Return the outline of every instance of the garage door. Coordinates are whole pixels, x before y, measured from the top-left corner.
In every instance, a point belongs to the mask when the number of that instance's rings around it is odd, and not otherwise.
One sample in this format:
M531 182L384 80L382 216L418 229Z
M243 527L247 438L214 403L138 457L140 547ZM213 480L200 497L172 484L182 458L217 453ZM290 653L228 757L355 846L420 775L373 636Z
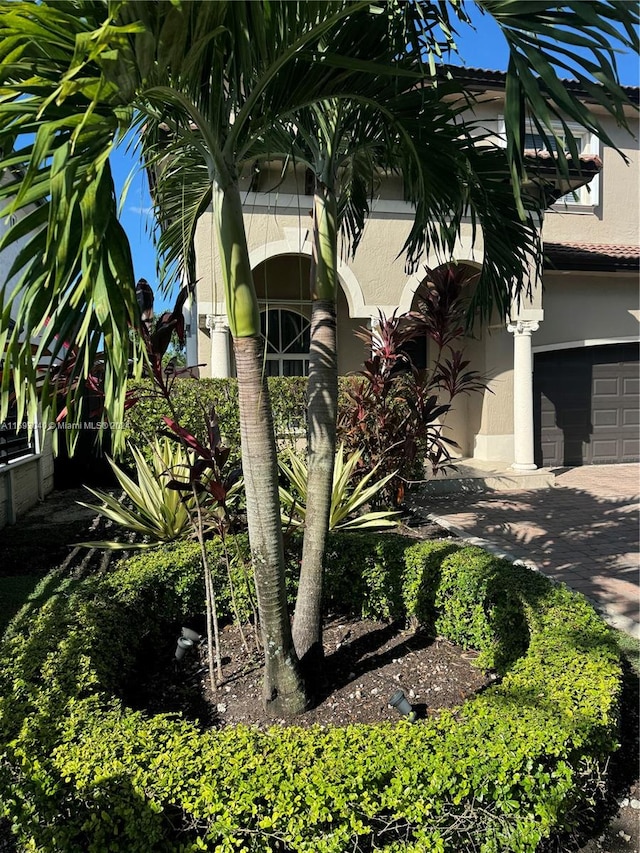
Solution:
M640 405L639 344L617 344L540 353L534 355L534 410L536 437L536 463L546 467L640 461Z

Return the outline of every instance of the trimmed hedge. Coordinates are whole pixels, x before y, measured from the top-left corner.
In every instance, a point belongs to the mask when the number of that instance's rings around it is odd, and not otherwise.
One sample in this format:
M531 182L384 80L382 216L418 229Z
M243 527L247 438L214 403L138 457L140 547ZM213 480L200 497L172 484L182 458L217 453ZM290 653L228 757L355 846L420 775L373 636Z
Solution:
M239 453L240 435L237 384L236 379L184 379L176 380L172 387L172 401L182 425L192 431L201 441L205 441L207 436L203 414L214 404L225 443ZM295 437L306 434L306 396L307 380L303 377L269 377L268 382L272 405L275 433L283 444L295 442ZM137 393L140 399L126 414L125 428L129 439L136 442L145 437L153 437L161 430L167 429L161 416L171 416L171 412L165 401L155 393L153 381L147 379L129 383L129 390Z
M51 575L5 634L0 664L0 814L10 819L26 851L85 853L172 851L276 851L330 853L361 850L506 853L533 853L540 840L574 820L588 784L614 745L620 667L614 637L583 598L533 573L471 548L362 533L333 537L327 559L329 607L343 601L373 616L406 616L481 652L485 665L496 665L505 677L456 711L412 725L402 722L332 728L272 728L266 732L244 727L204 731L176 715L148 716L125 706L119 695L147 646L165 626L199 611L202 591L195 551L187 544L126 560L112 575L74 579Z
M182 425L191 430L202 442L207 438L203 414L213 403L217 413L225 443L239 454L240 438L237 380L233 378L207 379L178 379L172 386L172 401ZM274 421L274 429L278 443L283 447L293 445L306 434L306 407L307 377L269 377L268 381ZM127 411L125 422L126 437L135 443L146 437L152 438L161 430L167 429L161 417L172 415L166 402L157 395L152 380L144 379L129 383L128 389L138 393L138 402ZM351 379L347 377L339 377L339 391L338 406L340 412L351 405L347 393ZM127 452L124 457L132 464L130 456Z

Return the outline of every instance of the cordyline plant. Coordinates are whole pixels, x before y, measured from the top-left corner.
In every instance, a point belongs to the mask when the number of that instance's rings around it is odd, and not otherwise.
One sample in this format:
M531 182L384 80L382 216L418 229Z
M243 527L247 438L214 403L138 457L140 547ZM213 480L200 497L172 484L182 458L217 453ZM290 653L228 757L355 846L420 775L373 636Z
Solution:
M451 410L455 396L484 390L485 384L479 373L468 369L469 361L464 358L461 342L465 331L471 286L477 281L477 273L464 266L446 265L435 270L427 269L427 278L418 292L418 309L410 314L387 317L381 312L373 330L365 329L356 334L367 344L372 354L364 363L364 369L352 378L347 394L349 402L338 423L338 435L349 453L357 450L362 454L360 472L365 477L374 469L390 478L375 497L375 503L399 505L403 499L407 481L424 478L423 465L428 464L433 475L454 464L450 450L458 445L445 435L444 417ZM406 347L413 342L428 340L436 344L431 365L424 370L415 366Z
M222 665L219 629L215 593L205 542L205 527L207 523L213 526L223 545L232 605L245 649L248 651L237 606L227 546L226 535L232 523L230 505L238 495L241 488L240 470L225 472L231 449L223 446L217 417L213 406L205 419L207 430L207 443L203 444L191 433L171 417L162 416L169 430L164 434L174 440L192 453L188 466L167 482L167 487L180 493L188 506L192 500L195 511L191 517L195 534L199 544L205 583L209 671L212 690L216 687L213 659L214 655L218 687L224 680ZM207 520L203 517L206 510Z

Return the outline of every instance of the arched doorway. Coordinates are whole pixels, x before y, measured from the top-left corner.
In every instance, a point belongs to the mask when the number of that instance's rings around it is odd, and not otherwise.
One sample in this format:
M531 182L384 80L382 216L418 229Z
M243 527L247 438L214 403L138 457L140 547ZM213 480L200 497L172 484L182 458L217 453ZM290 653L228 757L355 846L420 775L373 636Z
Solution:
M452 341L462 336L454 332L464 329L466 310L480 272L475 265L463 262L441 265L433 270L437 286L433 287L430 283L429 271L422 277L414 291L410 311L423 315L428 321L431 332L427 330L403 347L415 367L420 369L428 367L438 355L438 346L436 342L440 336L446 338L448 334L454 334Z
M254 271L254 280L260 308L261 332L266 342L266 373L270 376L308 376L309 361L311 302L309 295L311 260L309 256L288 254L271 257L259 264Z

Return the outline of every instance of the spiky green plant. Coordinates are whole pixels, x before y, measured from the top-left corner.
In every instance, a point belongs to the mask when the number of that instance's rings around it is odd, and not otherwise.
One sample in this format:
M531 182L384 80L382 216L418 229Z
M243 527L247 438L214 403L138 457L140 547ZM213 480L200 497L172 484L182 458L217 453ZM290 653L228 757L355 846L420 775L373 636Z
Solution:
M136 468L137 482L132 479L110 458L109 463L129 501L129 507L110 493L85 487L102 503L90 504L78 501L80 505L85 506L108 518L116 524L144 537L148 541L125 542L107 541L78 543L85 546L113 549L150 548L166 542L188 537L192 531L191 513L196 510L194 498L168 486L170 481L184 478L190 464L187 452L179 445L166 438L152 442L152 459L149 464L138 447L130 445Z
M399 512L386 510L365 513L354 517L350 517L359 509L371 501L393 476L395 472L375 481L373 479L377 466L353 486L354 475L361 458L361 454L358 450L345 460L344 447L341 443L335 454L332 494L329 529L353 530L357 529L391 527L397 524L395 517ZM304 460L291 451L287 456L287 460L279 460L279 467L290 483L292 491L279 486L280 501L283 506L282 521L288 525L301 526L305 523L307 498L307 467Z

